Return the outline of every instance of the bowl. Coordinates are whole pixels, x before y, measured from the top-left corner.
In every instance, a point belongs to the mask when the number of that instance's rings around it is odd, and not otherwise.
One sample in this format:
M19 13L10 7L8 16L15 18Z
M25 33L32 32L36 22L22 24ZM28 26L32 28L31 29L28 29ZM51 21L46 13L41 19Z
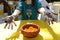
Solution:
M26 24L21 27L21 32L23 35L24 36L30 38L36 37L40 31L40 27L38 25L34 24Z

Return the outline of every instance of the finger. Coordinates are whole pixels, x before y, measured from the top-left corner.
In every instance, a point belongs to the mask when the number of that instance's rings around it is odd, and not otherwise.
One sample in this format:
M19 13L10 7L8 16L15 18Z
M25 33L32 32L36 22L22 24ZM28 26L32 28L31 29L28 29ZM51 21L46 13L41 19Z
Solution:
M44 19L44 22L48 21L46 20L48 19Z
M48 14L49 15L45 16L45 21L47 21L50 26L50 23L52 19L50 15Z
M10 19L7 17L4 18L2 18L3 21L6 20Z
M48 18L45 14L45 18L44 21L47 21Z
M17 26L15 22L13 20L14 25Z
M51 22L53 25L53 20Z
M4 28L6 28L8 24L7 22Z
M9 29L11 24L9 23L8 29Z
M13 24L11 24L11 28L13 31Z
M5 18L2 18L2 20L6 20L6 16Z
M47 19L49 26L50 24L50 19L47 15L46 21Z
M58 15L58 13L53 13L54 15Z
M56 22L57 22L57 19L54 18L53 21Z
M53 18L49 18L49 20L53 25Z
M48 18L48 22L50 26L50 22L52 21L52 18Z
M48 20L48 24L50 25L50 20Z

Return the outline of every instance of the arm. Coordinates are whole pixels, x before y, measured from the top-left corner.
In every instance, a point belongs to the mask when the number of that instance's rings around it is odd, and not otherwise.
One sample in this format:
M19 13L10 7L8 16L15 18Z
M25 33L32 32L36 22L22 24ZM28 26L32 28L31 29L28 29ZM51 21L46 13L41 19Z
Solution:
M39 8L38 11L40 14L44 15L45 13L45 9L43 8Z
M22 7L22 2L19 2L15 10L12 15L12 16L17 17L20 13L21 15Z
M49 25L51 21L52 25L54 23L52 22L57 20L55 19L53 14L51 13L45 13L45 9L43 8L38 8L38 12L42 14L43 16L44 14L44 19L45 17L44 21L48 21Z
M8 16L2 19L3 20L10 21L11 19L11 21L17 17L21 12L22 8L22 4L21 3L23 2L19 2L17 7L11 16Z
M42 14L44 14L45 9L41 6L44 6L42 4L42 0L40 1L41 0L37 1L37 11Z
M11 16L16 17L21 13L21 11L16 9Z
M49 25L51 21L52 25L54 21L57 22L57 21L54 16L56 16L52 13L45 13L45 11L43 9L39 8L38 10L43 16L44 14L44 18L46 19L43 20L48 22Z
M21 13L22 7L21 2L20 2L17 7L16 9L11 16L8 16L2 19L3 20L4 20L6 24L4 28L6 28L9 23L8 30L10 27L11 24L11 29L13 29L13 27L12 23L14 23L16 27L16 25L14 21L15 18Z

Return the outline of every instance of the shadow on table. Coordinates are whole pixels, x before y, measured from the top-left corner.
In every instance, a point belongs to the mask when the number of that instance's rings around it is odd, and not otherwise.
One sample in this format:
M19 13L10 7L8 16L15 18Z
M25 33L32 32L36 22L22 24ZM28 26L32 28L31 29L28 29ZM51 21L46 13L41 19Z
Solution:
M39 34L36 36L38 37L30 38L23 37L23 40L43 40L43 37Z
M59 40L60 39L57 35L53 30L54 29L50 27L48 23L41 20L33 20L30 22L36 24L40 26L40 28L47 28L48 32L52 35L53 39L54 40ZM41 40L40 37L41 39L41 35L39 38L39 36L35 38L31 38L29 39L24 37L23 39L26 40L33 40L31 39L36 40ZM19 31L21 26L27 23L29 21L25 20L27 21L21 21L20 27L19 27L17 31ZM47 39L48 39L48 38L47 37ZM43 40L43 39L42 38L42 40Z
M50 26L46 23L45 22L45 26L48 30L51 35L52 35L53 39L54 40L60 40L60 39L57 34L52 30L54 29L50 27L52 26Z
M21 32L19 31L20 32L16 32L12 34L9 38L6 38L6 40L17 40L15 39L19 38L19 36Z

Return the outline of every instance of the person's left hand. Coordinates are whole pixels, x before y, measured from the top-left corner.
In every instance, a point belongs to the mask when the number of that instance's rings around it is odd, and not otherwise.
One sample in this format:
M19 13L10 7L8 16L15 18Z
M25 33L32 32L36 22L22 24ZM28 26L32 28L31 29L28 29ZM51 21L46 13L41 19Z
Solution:
M50 25L51 22L53 24L54 20L56 23L57 21L54 17L55 14L53 13L47 13L43 16L45 16L45 21L48 21L49 25Z

